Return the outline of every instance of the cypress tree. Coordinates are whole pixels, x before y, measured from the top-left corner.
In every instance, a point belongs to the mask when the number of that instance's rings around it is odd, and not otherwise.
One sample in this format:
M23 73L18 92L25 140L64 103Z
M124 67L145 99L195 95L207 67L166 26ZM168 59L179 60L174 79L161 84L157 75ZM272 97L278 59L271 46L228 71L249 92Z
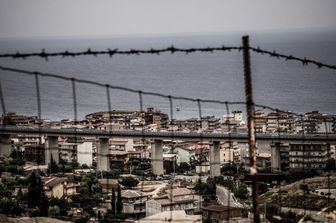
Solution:
M59 171L58 165L53 158L53 155L51 154L49 167L47 168L49 168L49 172L52 173L58 173Z
M47 197L44 192L43 190L42 192L39 203L39 214L40 216L44 216L44 217L48 216L49 205L49 201Z
M27 195L28 207L33 208L39 207L39 215L42 216L48 216L49 201L48 200L47 196L46 196L43 188L43 184L41 178L34 172L33 172L29 179L29 185Z
M116 206L117 216L120 216L122 213L123 206L122 202L121 191L119 183L118 185L117 198L117 202Z
M116 209L115 211L116 207L116 201L115 190L116 189L112 188L112 192L111 203L112 215L115 215L116 213Z
M33 208L38 206L40 195L41 194L40 187L38 187L38 180L35 172L33 172L29 178L29 185L27 195L28 207Z

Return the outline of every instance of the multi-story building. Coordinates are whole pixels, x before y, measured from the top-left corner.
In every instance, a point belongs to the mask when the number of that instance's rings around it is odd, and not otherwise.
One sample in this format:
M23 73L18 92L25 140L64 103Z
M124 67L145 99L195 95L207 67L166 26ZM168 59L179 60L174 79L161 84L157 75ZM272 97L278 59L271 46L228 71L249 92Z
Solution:
M245 124L243 120L243 115L242 111L232 111L232 113L230 114L223 115L221 126L222 129L226 132L230 131L237 132L237 128Z
M238 147L238 143L236 142L228 142L230 141L221 143L220 150L220 163L239 163L241 159L240 156L240 150Z
M291 169L322 169L326 166L327 160L329 159L330 153L329 155L330 148L329 144L325 143L291 143L287 144L279 143L273 143L271 146L271 165L273 170L281 171Z
M207 117L202 117L201 120L201 125L203 130L214 130L220 127L220 119L214 117L216 116L205 116Z
M289 159L289 168L292 169L304 168L321 169L325 167L328 159L327 153L328 148L327 144L290 144Z
M192 148L185 146L177 146L174 150L177 154L177 164L184 163L190 163L191 158L194 157L195 157L195 150Z
M259 109L254 112L255 128L255 132L258 133L264 133L266 132L267 122L267 115L265 111Z
M266 131L270 133L278 132L293 133L295 132L295 119L293 115L289 112L285 111L278 111L276 112L272 112L267 115L267 122Z
M39 120L37 116L31 116L19 115L14 112L8 112L2 119L2 123L6 125L10 125L27 126L31 126L37 124L42 124L41 120Z
M93 142L63 142L59 143L59 152L60 160L65 163L78 163L81 165L85 164L89 166L92 166L93 162Z
M123 214L127 215L127 217L129 217L137 219L142 218L146 216L146 202L149 198L149 197L148 193L146 193L134 190L122 190L121 193L122 200L123 206Z
M196 208L198 208L199 203L201 199L199 195L195 195L192 191L186 188L177 188L170 190L166 190L164 195L157 199L152 199L147 201L146 204L146 216L148 216L166 211L177 210L184 210L188 214L193 214Z
M144 113L145 124L148 125L152 124L156 124L158 129L167 128L168 122L169 119L167 114L164 113L159 110L152 108L147 108L147 109Z

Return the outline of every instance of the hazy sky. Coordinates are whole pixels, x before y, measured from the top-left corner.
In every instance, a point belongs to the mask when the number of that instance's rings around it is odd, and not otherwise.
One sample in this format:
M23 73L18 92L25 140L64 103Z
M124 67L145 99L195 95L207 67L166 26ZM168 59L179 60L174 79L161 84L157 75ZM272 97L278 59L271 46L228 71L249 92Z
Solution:
M52 36L57 37L62 36L131 35L146 34L172 34L196 32L198 33L217 32L275 30L308 30L319 29L336 30L336 0L0 0L0 37L39 37Z

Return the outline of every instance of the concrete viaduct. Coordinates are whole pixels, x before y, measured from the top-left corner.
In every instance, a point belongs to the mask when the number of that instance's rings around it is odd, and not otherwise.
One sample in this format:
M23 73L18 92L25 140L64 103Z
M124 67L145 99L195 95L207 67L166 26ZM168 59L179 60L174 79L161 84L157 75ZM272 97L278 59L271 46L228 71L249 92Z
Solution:
M247 142L248 138L247 134L228 133L196 133L174 132L169 131L165 132L135 131L111 131L84 129L73 129L75 128L65 129L37 128L10 126L0 126L0 155L10 154L11 150L11 143L10 139L11 135L15 135L19 134L23 135L27 134L32 135L42 135L46 136L45 149L46 162L52 154L55 160L58 164L58 137L61 136L69 137L74 136L83 137L87 136L96 137L100 140L97 147L97 152L99 155L97 158L97 170L107 171L109 170L108 159L108 152L109 150L108 139L113 137L122 138L149 138L153 140L151 147L153 173L157 175L163 174L163 163L162 140L167 139L196 140L194 141L206 140L210 140L210 172L211 176L215 176L220 175L220 142L230 140L240 142ZM256 141L262 145L270 144L272 142L281 142L285 143L292 142L324 142L322 143L328 142L332 144L336 144L336 135L334 134L302 135L276 134L256 134Z

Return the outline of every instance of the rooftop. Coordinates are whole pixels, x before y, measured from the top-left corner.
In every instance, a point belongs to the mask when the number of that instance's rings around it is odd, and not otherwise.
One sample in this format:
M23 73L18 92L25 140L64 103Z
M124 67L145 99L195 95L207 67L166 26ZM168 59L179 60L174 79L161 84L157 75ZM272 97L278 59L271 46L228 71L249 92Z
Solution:
M175 196L188 195L192 194L192 191L190 189L184 188L175 188L177 189L170 190L166 190L166 193L172 194L172 196Z
M156 222L158 223L163 222L176 222L174 221L181 223L198 223L202 222L201 217L200 215L187 215L184 210L181 210L177 211L169 211L163 212L141 219L141 223L145 223Z
M230 207L221 205L210 205L206 207L201 208L204 210L216 212L221 212L235 209L238 209L234 207Z

